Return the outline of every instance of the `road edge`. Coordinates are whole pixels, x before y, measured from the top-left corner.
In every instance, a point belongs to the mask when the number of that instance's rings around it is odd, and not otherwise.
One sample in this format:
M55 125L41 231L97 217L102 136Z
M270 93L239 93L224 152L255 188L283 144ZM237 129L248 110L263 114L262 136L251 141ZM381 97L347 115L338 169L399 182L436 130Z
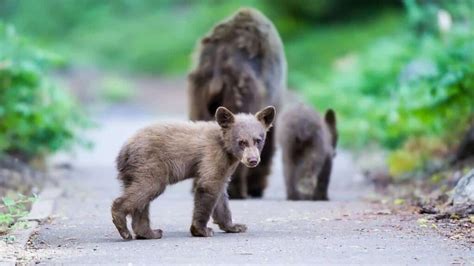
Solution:
M26 223L26 228L24 229L18 230L12 234L15 238L15 245L17 249L26 250L29 241L34 234L38 231L40 227L52 214L54 210L56 200L63 194L64 190L58 187L50 186L46 186L39 195L37 199L32 205L31 209L28 215L20 220L27 222ZM15 265L25 263L24 261L20 261L18 256L15 256L15 259L12 261L8 261L3 265Z

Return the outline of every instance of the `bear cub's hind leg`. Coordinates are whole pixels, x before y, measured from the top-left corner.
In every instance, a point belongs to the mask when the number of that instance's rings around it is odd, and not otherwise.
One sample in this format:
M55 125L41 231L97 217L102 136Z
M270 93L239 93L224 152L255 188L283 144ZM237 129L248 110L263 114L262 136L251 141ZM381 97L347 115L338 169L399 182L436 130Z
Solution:
M126 240L131 240L132 236L130 232L127 227L126 215L127 216L128 215L122 207L125 199L123 195L115 200L114 201L112 205L112 218L113 222L122 238Z
M147 186L143 186L143 184L136 182L126 187L123 195L115 200L112 206L112 211L113 221L122 238L128 240L132 239L132 236L127 227L126 217L131 214L132 218L132 228L136 236L136 239L158 239L162 237L162 230L158 229L153 231L150 227L149 214L149 206L151 201L161 194L164 190L165 186L157 183L153 183Z
M151 183L144 187L143 184L137 185L136 189L130 194L131 202L133 202L132 221L132 228L136 236L136 239L158 239L162 238L162 230L158 229L154 230L150 228L149 211L150 202L164 192L165 185L160 183L153 180Z
M133 230L136 235L136 239L158 239L162 238L162 231L163 230L159 229L154 230L150 228L149 213L149 206L150 204L148 203L143 210L140 210L136 209L134 213L132 215L132 226Z
M328 195L328 189L330 178L332 167L332 163L331 159L326 159L326 160L321 171L318 176L317 183L313 196L313 200L327 201L329 200Z

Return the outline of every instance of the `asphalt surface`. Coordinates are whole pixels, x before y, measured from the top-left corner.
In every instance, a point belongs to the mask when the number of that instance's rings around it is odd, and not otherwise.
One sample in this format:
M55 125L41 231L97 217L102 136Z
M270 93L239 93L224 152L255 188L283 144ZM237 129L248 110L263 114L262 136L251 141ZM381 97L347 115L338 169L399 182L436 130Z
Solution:
M56 202L55 214L49 223L44 224L30 244L31 262L45 264L174 264L178 263L191 264L262 264L287 264L291 263L316 264L427 264L474 263L474 251L469 247L442 237L432 228L422 228L417 223L417 216L393 214L384 206L369 203L361 199L371 191L361 180L349 154L340 151L336 161L330 188L331 202L285 202L281 163L277 154L269 186L262 200L235 200L230 203L235 223L244 223L249 227L248 232L240 234L221 233L215 225L211 225L216 233L213 238L192 238L189 232L192 210L191 182L187 181L169 187L151 206L152 227L162 229L164 233L163 239L122 241L111 220L110 209L111 201L120 194L120 186L115 176L114 159L123 141L137 129L157 119L148 115L130 116L106 114L99 118L101 127L89 136L97 143L94 151L82 151L72 158L73 171L60 182L65 189L64 195ZM167 119L184 119L183 115L167 116ZM65 158L55 158L59 163Z

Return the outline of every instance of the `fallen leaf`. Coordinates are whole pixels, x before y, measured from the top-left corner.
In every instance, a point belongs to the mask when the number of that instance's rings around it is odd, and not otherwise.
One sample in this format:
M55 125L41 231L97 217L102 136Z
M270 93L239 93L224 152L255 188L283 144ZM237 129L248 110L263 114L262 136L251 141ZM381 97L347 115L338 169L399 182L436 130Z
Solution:
M425 218L420 218L417 220L417 224L418 223L420 227L428 227L427 222L428 224L428 220Z
M401 205L405 203L405 200L400 198L398 198L394 200L394 204L397 205Z
M460 218L460 216L458 214L454 213L452 214L451 214L450 218L455 220L459 220Z

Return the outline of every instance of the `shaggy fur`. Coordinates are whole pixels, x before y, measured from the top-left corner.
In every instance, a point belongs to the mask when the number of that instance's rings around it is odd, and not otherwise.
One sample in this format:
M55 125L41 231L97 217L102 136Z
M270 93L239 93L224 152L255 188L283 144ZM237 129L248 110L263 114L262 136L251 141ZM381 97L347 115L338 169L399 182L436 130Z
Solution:
M328 193L327 193L332 166L332 161L334 156L338 138L336 126L336 117L334 111L330 109L326 112L324 119L316 112L311 108L302 104L298 104L290 107L284 111L280 118L278 132L278 141L282 148L284 173L287 192L287 199L292 200L328 200Z
M213 232L206 226L211 216L223 231L235 233L246 231L246 225L233 224L229 208L226 187L230 177L237 167L239 161L248 167L256 167L260 160L260 153L264 144L267 130L271 127L275 114L275 107L268 107L259 112L255 116L248 114L233 114L223 106L216 110L216 122L182 122L157 124L144 128L126 142L117 158L118 179L123 183L124 191L122 195L114 201L111 209L113 221L122 238L131 240L132 236L127 226L126 216L131 215L132 219L132 227L137 239L157 239L162 237L162 231L158 229L154 230L150 229L149 212L150 202L163 193L167 185L176 183L188 178L193 178L197 180L196 184L193 217L190 230L193 236L212 236Z
M196 51L196 64L188 78L189 85L190 115L190 120L212 120L218 106L224 106L233 112L253 113L267 105L273 105L278 109L282 94L286 89L287 64L281 40L273 24L262 14L258 10L245 8L240 10L231 17L215 26L201 41ZM240 165L231 181L228 192L231 198L246 198L248 194L255 197L261 197L266 186L268 176L274 151L274 142L273 131L268 131L267 142L261 155L262 159L259 166L253 169L248 169Z

